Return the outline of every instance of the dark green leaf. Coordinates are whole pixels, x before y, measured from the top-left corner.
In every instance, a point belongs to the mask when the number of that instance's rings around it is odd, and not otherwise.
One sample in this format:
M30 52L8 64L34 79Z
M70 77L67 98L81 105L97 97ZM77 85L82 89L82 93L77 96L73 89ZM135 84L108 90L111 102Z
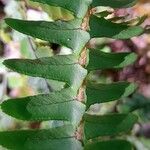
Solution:
M85 15L87 11L90 4L91 4L92 0L72 0L70 3L70 0L62 0L64 1L60 0L33 0L31 1L38 2L46 4L53 6L58 6L66 9L69 10L74 13L76 17L81 18L83 18Z
M78 64L78 60L72 55L62 56L58 55L58 56L42 58L37 59L33 60L29 59L15 59L5 60L4 63L5 66L17 72L27 75L37 77L41 77L54 80L62 81L67 83L67 85L71 86L76 89L78 89L82 83L87 73L87 71L82 67Z
M67 89L63 89L62 91L54 92L49 94L45 94L16 99L12 99L5 101L1 104L1 108L3 112L18 119L30 121L34 121L51 120L61 120L68 121L76 125L77 124L79 123L85 110L85 105L76 100L75 101L75 97L76 93L73 92L71 88Z
M123 7L121 8L130 7L136 4L137 2L137 0L93 0L92 6L96 7L97 6L108 6L114 8L120 8Z
M88 140L89 139L96 138L102 136L114 136L123 133L128 132L131 128L132 130L133 125L135 124L137 120L137 116L136 116L132 114L113 114L105 115L101 116L91 115L86 114L84 118L85 118L84 129L85 138Z
M74 150L79 149L77 150L82 150L81 143L74 138L74 132L73 127L68 125L69 126L57 127L59 128L54 128L47 130L30 130L12 131L0 132L0 144L5 147L9 149L16 150L58 150L64 150L68 149L70 150Z
M6 23L11 27L16 30L20 32L43 40L48 41L52 43L61 44L59 45L65 46L72 49L75 52L79 53L83 48L90 38L89 34L87 32L80 29L79 30L80 26L81 20L74 20L69 22L61 21L52 22L40 21L29 21L13 19L8 18L7 20L6 18Z
M86 89L87 99L87 107L88 107L93 104L98 103L103 103L116 100L126 97L133 93L137 86L135 84L127 82L115 82L117 83L107 84L98 84L90 83L88 84Z
M106 17L111 14L113 13L110 11L105 10L97 13L96 12L96 16L101 17Z
M106 141L96 142L90 143L86 145L85 146L84 150L131 150L133 149L132 145L128 142L124 140L109 140L111 141Z
M92 70L107 69L116 68L114 69L121 68L122 68L131 64L137 59L137 55L134 53L106 53L99 50L91 49L90 48L89 57L89 63L87 67L87 69L91 71Z
M110 21L103 18L99 18L95 16L92 16L90 19L90 30L89 32L92 38L104 37L116 39L127 39L137 36L141 35L144 31L144 29L142 27L138 26L130 26L124 25L120 23L114 23Z

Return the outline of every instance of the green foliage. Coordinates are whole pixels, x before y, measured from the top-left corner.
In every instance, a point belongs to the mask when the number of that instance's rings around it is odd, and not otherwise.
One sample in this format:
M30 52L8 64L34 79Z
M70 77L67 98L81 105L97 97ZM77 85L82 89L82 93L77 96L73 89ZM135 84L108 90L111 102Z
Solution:
M131 98L127 98L122 105L121 103L118 108L120 112L124 112L127 113L138 110L143 109L143 110L147 108L149 109L150 105L150 100L142 95L138 93L134 94Z
M88 41L92 38L97 38L104 37L116 39L128 39L140 35L144 32L144 28L137 26L130 26L123 24L114 23L102 17L101 18L89 13L89 9L96 6L108 6L116 8L132 6L136 2L133 0L115 0L111 1L105 0L79 0L31 0L33 1L64 8L70 11L74 14L74 20L68 21L57 21L53 22L39 21L29 21L13 19L6 19L6 23L11 27L18 31L27 35L70 48L73 54L67 55L40 58L36 59L13 59L4 61L4 65L10 69L23 74L35 77L41 77L47 79L64 82L65 84L64 88L59 91L55 91L51 93L7 100L1 104L1 109L7 114L18 119L30 121L40 121L53 120L64 121L64 123L69 125L51 129L35 130L13 131L0 132L0 144L8 149L19 150L78 150L83 149L78 139L82 141L85 150L96 150L100 149L105 150L117 150L115 149L131 150L132 146L129 142L122 140L115 140L116 136L130 131L137 119L135 115L129 113L121 114L92 115L87 111L90 106L97 103L103 103L117 100L130 95L136 88L136 84L125 82L120 82L108 84L95 84L87 80L87 74L94 70L119 69L131 64L135 61L137 56L133 53L106 53L93 49L89 49L89 53L86 53L84 57L82 52L87 49ZM108 136L106 141L99 137ZM86 28L89 22L89 29ZM93 143L93 137L95 141ZM83 130L79 132L82 128Z
M20 59L22 60L16 59L6 60L4 61L4 65L13 70L23 74L32 76L37 77L42 77L48 79L56 80L64 82L68 85L66 86L71 86L75 89L78 89L82 83L87 73L87 72L82 66L78 64L78 61L75 56L71 55L66 55L68 56L62 56L46 57L33 60L25 59Z
M40 21L25 21L14 19L7 19L5 20L7 24L18 31L31 36L47 41L65 46L72 49L74 51L81 52L82 49L89 40L90 38L89 34L87 32L80 29L81 20L75 20L67 22L61 21L52 22Z
M72 123L77 125L81 119L82 116L85 110L85 108L84 104L80 103L81 102L75 100L75 93L69 88L70 89L65 89L61 91L55 92L45 95L44 94L35 96L28 97L17 99L12 99L5 102L1 105L2 110L9 115L22 120L40 121L49 120L59 120L68 121Z
M101 116L93 115L86 114L84 117L85 122L84 125L84 130L85 138L89 140L100 136L113 136L121 133L128 132L132 127L137 120L137 117L135 115L131 114L115 114L105 115Z
M15 131L11 131L1 132L0 137L0 141L2 146L9 148L7 149L20 150L42 150L40 149L48 150L52 149L53 150L67 150L65 149L74 150L78 149L81 150L82 148L80 142L76 140L73 136L74 136L74 130L72 126L67 125L65 126L59 127L46 130L29 130Z
M106 150L118 150L116 149L120 150L118 149L125 150L130 150L132 149L132 145L128 142L123 140L109 140L111 141L107 141L97 142L89 143L85 146L85 150L101 150L99 149Z
M137 26L128 26L121 23L114 23L110 21L103 18L95 17L97 16L92 16L90 19L90 34L92 38L101 37L106 37L116 39L128 39L138 35L141 35L144 31L145 30L141 27Z
M135 53L127 53L129 52L123 53L106 53L99 50L91 49L90 48L89 55L89 63L87 67L87 69L91 71L94 70L99 70L110 69L114 68L112 69L117 69L122 68L131 64L137 59L137 57Z
M38 2L46 4L53 6L58 6L66 9L69 10L74 13L76 17L81 18L83 18L86 13L88 8L92 1L93 0L72 0L70 3L70 0L66 0L62 1L58 0L33 0L31 1Z
M133 93L136 88L136 85L132 83L124 82L117 82L119 83L105 84L100 84L88 83L87 86L86 90L87 98L87 104L86 102L87 107L88 107L93 104L98 103L103 103L112 101L120 99L128 96Z
M114 8L121 8L130 7L136 4L137 2L137 0L110 0L112 1L108 0L94 0L92 4L93 7L100 6L108 6Z

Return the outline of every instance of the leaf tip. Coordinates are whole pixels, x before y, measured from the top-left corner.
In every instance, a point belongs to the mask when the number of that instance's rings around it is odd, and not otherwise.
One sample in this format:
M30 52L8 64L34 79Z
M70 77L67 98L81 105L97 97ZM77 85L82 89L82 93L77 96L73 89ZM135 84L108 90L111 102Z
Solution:
M2 112L8 115L10 115L8 110L7 107L7 102L5 101L0 104L0 105Z
M6 18L4 19L6 24L10 25L12 20L12 18Z
M6 59L8 60L5 60L2 62L5 67L10 68L11 64L10 59Z

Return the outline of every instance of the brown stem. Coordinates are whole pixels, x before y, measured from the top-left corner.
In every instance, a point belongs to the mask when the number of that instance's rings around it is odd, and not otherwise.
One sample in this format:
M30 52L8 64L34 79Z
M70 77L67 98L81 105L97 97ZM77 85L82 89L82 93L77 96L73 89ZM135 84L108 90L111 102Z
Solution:
M86 44L86 45L82 50L81 55L80 53L79 64L83 67L85 67L87 62L87 46L89 44ZM84 80L81 86L78 91L77 98L78 101L85 103L85 87L86 89L85 85L85 81ZM85 31L89 30L89 19L91 14L91 10L90 9L86 12L88 13L86 14L81 25L81 29ZM76 134L76 139L81 140L79 141L83 141L83 131L84 133L83 128L84 128L83 125L83 121L82 119L78 127Z

